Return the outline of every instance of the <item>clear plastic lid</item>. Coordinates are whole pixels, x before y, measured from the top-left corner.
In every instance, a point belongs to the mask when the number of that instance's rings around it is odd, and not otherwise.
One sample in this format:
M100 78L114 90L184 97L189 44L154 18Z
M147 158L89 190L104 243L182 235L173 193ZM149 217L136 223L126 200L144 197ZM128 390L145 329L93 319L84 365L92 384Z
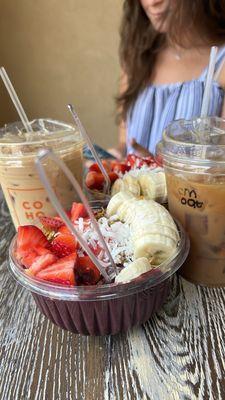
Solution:
M7 124L0 129L0 159L13 158L19 158L29 156L36 156L38 150L42 149L44 147L48 147L60 152L66 151L71 145L75 145L79 147L83 146L83 140L80 131L75 125L51 119L37 119L30 122L33 132L26 132L22 123L20 122L15 122L11 124Z
M154 272L150 271L127 283L121 284L108 284L88 286L80 286L70 287L52 283L38 279L34 277L28 276L22 266L18 262L15 257L16 241L16 235L13 239L9 250L9 267L10 271L16 280L23 286L29 290L39 295L53 299L71 301L87 301L106 300L123 297L143 291L159 284L166 280L178 270L184 262L188 254L190 245L189 240L180 223L176 222L180 236L176 251L171 257L160 265Z
M189 120L178 120L171 123L164 131L162 141L158 144L157 149L158 155L162 156L164 161L172 161L202 165L216 165L225 166L225 119L214 117L208 117L204 118L200 118Z

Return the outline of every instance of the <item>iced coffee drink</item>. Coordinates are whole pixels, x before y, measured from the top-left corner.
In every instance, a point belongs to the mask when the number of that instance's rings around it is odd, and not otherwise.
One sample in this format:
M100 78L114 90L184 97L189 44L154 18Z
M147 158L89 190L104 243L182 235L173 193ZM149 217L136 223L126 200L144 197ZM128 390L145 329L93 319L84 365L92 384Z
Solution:
M199 119L188 121L176 121L170 125L164 133L163 140L158 146L158 150L163 156L167 185L169 209L172 215L182 223L191 238L191 248L188 259L181 270L181 274L190 281L211 286L225 286L225 280L225 119L213 118Z
M51 148L60 156L81 184L82 182L83 163L82 159L83 141L79 132L75 126L52 120L46 120L40 119L32 122L33 133L25 132L21 123L15 123L0 129L0 181L5 198L16 229L20 225L29 224L33 224L40 216L56 214L50 202L43 186L39 178L34 162L39 150L45 148ZM48 176L57 195L65 209L69 208L71 203L74 199L74 193L70 183L56 165L49 162L45 166Z

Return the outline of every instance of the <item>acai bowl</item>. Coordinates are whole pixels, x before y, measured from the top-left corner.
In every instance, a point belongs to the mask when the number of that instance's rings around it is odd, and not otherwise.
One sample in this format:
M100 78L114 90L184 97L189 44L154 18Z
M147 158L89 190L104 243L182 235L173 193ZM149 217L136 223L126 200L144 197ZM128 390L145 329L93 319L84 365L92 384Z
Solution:
M74 281L55 279L53 273L55 265L62 265L62 260L72 255L63 253L63 258L52 250L58 249L54 241L61 236L57 230L55 236L49 240L49 232L44 231L48 242L42 241L46 255L48 251L56 257L52 264L46 266L39 270L38 262L42 256L38 255L33 262L30 257L26 257L27 268L22 264L23 257L18 257L18 249L21 243L18 239L20 232L13 238L9 251L9 268L15 279L24 287L30 291L40 311L55 324L65 330L85 335L111 335L126 331L131 328L147 321L164 303L170 290L171 278L184 262L189 250L189 241L182 227L178 222L174 222L166 209L162 206L150 200L139 200L125 194L125 201L121 202L122 195L118 193L110 200L105 212L101 202L96 202L91 205L95 213L103 212L101 218L105 219L104 212L110 222L114 220L118 223L127 224L131 235L124 234L125 242L133 243L135 256L131 256L125 267L120 264L121 260L113 256L118 268L118 274L112 282L108 283L100 276L86 265L85 273L82 278L82 254L78 252L78 262L74 263ZM148 230L148 225L144 223L150 215L144 206L149 204L149 209L158 211L158 207L162 207L162 218L151 216L152 220L151 234ZM167 250L171 229L175 231L177 240L170 254ZM157 237L156 226L164 236L163 256L157 249L157 245L160 241ZM143 215L137 230L131 229L133 214L139 219ZM175 225L162 227L161 222L166 220ZM87 244L89 239L94 240L89 231L85 231ZM141 237L146 237L145 242L140 242L140 225L143 229ZM71 269L68 263L65 271L71 275ZM78 217L75 224L80 225L82 217ZM114 241L109 247L111 252L115 245ZM147 259L152 260L147 267ZM142 259L142 264L136 261ZM119 236L117 230L115 236ZM100 218L97 223L101 224Z

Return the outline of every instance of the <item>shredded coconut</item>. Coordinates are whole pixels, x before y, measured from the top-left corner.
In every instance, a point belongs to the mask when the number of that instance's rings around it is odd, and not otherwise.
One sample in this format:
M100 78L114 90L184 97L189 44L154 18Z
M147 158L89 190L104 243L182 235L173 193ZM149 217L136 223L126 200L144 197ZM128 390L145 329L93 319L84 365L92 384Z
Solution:
M108 247L113 259L116 264L124 264L124 262L130 263L129 262L133 261L133 246L132 248L130 229L129 225L116 220L115 221L115 216L109 218L101 217L98 221L99 227L102 234ZM79 218L78 222L76 222L76 228L82 232L83 237L86 241L89 246L94 250L98 248L101 249L98 255L98 258L103 261L107 262L109 261L106 255L102 245L101 241L98 236L91 223L85 228L83 222L83 218Z
M152 171L156 172L155 173L163 171L163 168L159 167L143 165L139 168L135 168L130 170L131 171L126 172L125 175L127 174L137 178L140 174Z

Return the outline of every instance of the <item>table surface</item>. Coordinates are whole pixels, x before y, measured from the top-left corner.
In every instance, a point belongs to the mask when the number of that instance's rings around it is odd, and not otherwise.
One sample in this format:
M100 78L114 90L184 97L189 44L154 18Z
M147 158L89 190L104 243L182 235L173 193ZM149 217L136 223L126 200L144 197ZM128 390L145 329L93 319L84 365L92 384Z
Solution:
M8 246L14 232L5 204L1 201L0 226L0 373L0 400L7 400L71 400L137 400L213 399L217 400L225 399L225 289L214 289L198 287L175 276L171 293L165 305L148 323L125 334L103 337L87 337L73 334L57 328L38 311L30 293L17 284L11 276L7 269Z

